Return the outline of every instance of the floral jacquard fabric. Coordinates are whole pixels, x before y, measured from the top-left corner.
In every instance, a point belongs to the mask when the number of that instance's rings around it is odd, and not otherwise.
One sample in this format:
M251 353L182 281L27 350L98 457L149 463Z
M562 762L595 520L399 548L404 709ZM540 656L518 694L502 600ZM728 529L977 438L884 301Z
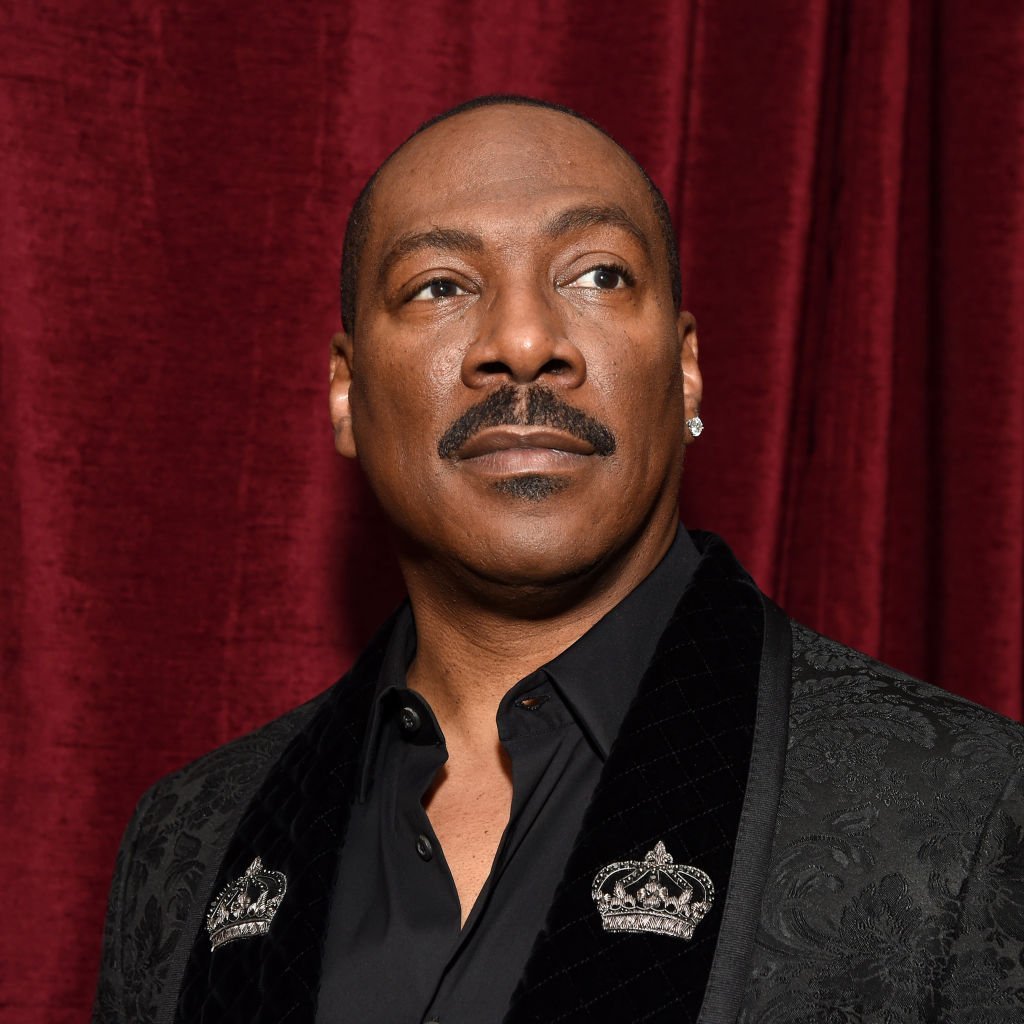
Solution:
M1024 731L1020 726L944 692L900 674L801 627L794 627L790 727L783 791L749 986L740 1017L742 1024L814 1024L941 1022L948 1024L1006 1024L1024 1019Z

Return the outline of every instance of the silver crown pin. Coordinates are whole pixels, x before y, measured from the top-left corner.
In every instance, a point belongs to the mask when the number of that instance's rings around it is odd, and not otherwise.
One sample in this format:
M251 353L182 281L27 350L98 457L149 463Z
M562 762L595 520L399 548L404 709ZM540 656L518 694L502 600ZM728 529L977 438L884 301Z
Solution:
M206 921L211 943L211 950L237 939L268 934L271 923L287 891L287 880L283 872L265 869L258 855L240 878L228 883L211 905Z
M713 905L714 888L711 878L704 872L692 866L674 863L663 842L659 841L642 861L627 861L610 864L599 871L593 881L592 894L605 931L666 934L688 940L692 938L694 930Z

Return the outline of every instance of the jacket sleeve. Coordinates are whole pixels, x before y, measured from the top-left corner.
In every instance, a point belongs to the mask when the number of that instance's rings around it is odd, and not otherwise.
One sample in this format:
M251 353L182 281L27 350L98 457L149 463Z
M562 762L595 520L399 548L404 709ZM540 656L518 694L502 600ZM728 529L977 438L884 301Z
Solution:
M125 831L117 855L104 926L100 970L92 1018L93 1024L135 1024L127 1010L126 993L124 920L132 896L128 884L132 874L132 865L140 827L152 798L151 789L142 797Z
M1012 773L989 814L972 857L969 873L960 894L959 915L943 992L941 1020L954 1024L1008 1024L1024 1020L1024 768L1019 767Z

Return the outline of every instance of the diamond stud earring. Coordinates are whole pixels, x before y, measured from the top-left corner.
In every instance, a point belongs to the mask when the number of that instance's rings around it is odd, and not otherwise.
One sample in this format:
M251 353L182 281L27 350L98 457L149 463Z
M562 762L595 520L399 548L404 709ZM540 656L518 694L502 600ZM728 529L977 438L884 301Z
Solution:
M698 438L704 430L704 424L699 416L695 416L686 420L686 425L691 435L694 439Z

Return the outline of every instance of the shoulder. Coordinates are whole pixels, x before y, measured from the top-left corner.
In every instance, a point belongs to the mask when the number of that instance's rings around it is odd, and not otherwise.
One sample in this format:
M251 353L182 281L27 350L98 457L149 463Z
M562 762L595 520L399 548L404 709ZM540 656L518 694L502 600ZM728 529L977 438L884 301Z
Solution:
M1002 999L1020 982L1006 965L978 961L977 951L992 957L997 946L1019 956L1022 936L1018 911L1024 867L1024 796L1021 789L1024 731L1019 724L896 670L797 624L791 624L793 677L783 784L744 1021L773 1020L771 1007L786 1004L794 1020L822 1020L834 1006L847 1006L858 1020L968 1020L968 1014L947 1013L942 1001L959 986L975 995L987 984L987 998ZM975 980L963 987L965 972Z
M265 773L318 710L330 691L325 692L253 731L219 747L157 781L142 797L135 815L138 832L156 829L164 832L174 822L179 829L193 826L217 832L240 810Z
M123 888L122 899L129 908L138 908L148 901L183 920L212 864L216 863L245 809L266 774L322 703L326 695L322 695L256 730L222 746L156 782L141 798L126 832L119 855L119 871Z
M840 860L851 858L846 870L878 884L883 877L895 877L935 899L935 880L943 877L942 892L958 892L993 830L1008 826L1016 834L1024 820L1020 794L1024 765L1024 726L957 696L922 682L797 624L793 626L793 675L784 779L779 811L777 841L783 846L811 835Z
M954 757L978 764L985 763L1004 776L1024 763L1024 726L954 694L921 681L793 621L792 628L793 685L791 694L790 745L824 729L853 737L874 736L878 746L923 758Z

